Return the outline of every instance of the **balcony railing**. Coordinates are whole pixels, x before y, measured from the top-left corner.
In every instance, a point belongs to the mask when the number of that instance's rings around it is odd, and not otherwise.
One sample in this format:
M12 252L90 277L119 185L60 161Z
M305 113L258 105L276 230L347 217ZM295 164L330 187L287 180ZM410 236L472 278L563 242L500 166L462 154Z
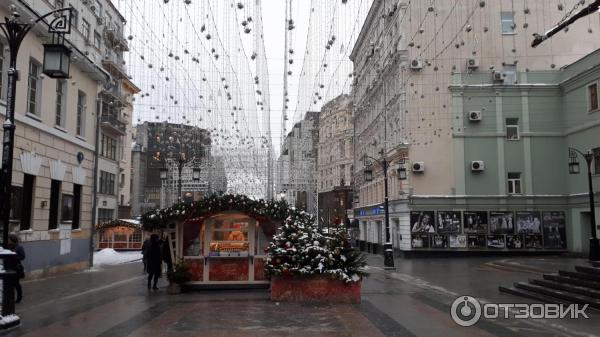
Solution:
M122 56L118 55L114 52L110 52L103 55L102 63L103 67L113 75L117 75L122 78L127 78L128 75L124 66Z
M127 123L123 121L115 115L107 114L102 114L100 117L101 126L113 131L119 134L124 135L126 134Z

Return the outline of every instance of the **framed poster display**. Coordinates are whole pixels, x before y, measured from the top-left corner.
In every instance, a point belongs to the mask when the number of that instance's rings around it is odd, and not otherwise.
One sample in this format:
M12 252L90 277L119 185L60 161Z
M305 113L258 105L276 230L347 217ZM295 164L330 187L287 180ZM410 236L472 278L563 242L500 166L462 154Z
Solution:
M468 235L467 238L467 242L468 248L473 249L484 248L487 246L486 239L486 235Z
M412 234L411 239L411 247L419 249L420 248L429 248L430 244L429 243L429 234Z
M514 234L514 227L513 212L507 211L503 211L499 212L495 211L489 213L490 231L491 234Z
M540 235L525 235L525 248L532 249L541 249L542 247L542 236Z
M460 233L461 229L461 211L437 211L437 221L436 225L437 229L437 233Z
M490 248L497 249L501 249L505 248L505 236L503 235L488 235L487 238L487 247Z
M516 214L516 230L517 234L540 234L542 229L542 225L540 213L539 211L517 211Z
M506 238L506 248L511 249L521 249L524 247L524 243L523 236L521 235L507 235Z
M432 236L432 240L431 245L432 248L449 248L448 241L448 236L446 235L441 235L437 234Z
M411 211L410 215L411 225L411 233L435 233L434 215L434 211Z
M549 249L567 249L566 240L566 221L565 212L559 211L553 211L551 212L543 212L543 244L544 248Z
M463 226L465 234L472 233L488 233L488 213L485 211L464 211L463 214Z
M452 248L466 248L467 246L467 236L465 235L457 235L453 234L455 235L449 235L449 247Z

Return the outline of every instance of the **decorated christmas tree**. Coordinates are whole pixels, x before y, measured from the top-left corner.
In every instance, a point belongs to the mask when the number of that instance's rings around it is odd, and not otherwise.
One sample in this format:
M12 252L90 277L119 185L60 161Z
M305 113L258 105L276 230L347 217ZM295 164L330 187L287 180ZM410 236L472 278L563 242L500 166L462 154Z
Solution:
M341 228L331 229L326 233L315 224L312 217L306 213L301 212L288 217L270 244L267 249L268 256L265 268L267 274L284 276L321 275L347 282L358 282L366 274L363 268L366 264L364 256L352 248L347 233Z

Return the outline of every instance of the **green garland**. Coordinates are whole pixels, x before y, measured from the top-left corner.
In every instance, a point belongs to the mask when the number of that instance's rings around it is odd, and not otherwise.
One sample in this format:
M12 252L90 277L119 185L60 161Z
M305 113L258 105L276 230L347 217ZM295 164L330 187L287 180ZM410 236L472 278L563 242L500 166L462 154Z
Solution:
M253 218L267 218L274 221L282 222L290 216L299 217L311 217L306 213L290 207L285 200L273 201L269 201L261 199L257 200L252 199L244 195L212 195L198 201L187 203L181 202L167 208L154 210L147 213L142 216L142 224L144 229L149 231L157 229L163 229L167 228L169 224L198 217L207 217L221 212L233 210L241 212Z

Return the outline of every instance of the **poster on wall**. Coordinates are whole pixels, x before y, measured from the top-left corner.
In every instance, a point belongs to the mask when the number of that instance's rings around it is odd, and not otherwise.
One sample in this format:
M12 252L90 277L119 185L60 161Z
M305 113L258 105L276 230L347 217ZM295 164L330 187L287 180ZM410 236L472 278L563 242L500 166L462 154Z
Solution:
M539 211L517 211L516 214L516 229L518 234L541 234L541 217Z
M463 219L464 233L487 233L488 229L488 215L486 211L465 211L463 214Z
M468 235L467 238L467 244L469 249L485 248L486 246L486 235Z
M525 235L525 248L532 249L541 249L542 247L542 236L540 235Z
M492 234L514 234L514 229L513 212L489 212L490 232Z
M429 248L429 235L427 234L413 234L411 237L411 247L414 248Z
M466 248L467 246L467 236L465 235L450 235L449 238L449 247L452 248Z
M549 249L567 249L566 240L566 221L565 212L559 211L553 211L551 212L543 212L543 242L544 248Z
M435 233L434 216L434 211L411 211L410 215L411 225L411 233Z
M521 235L507 235L506 238L506 248L511 249L521 249L524 247L524 243L523 236Z
M461 211L437 211L437 233L460 233L461 227Z
M432 240L432 248L448 248L448 236L446 235L439 235L435 234L437 235L433 235Z
M505 248L505 236L503 235L488 235L487 238L487 246L488 248L501 249Z

